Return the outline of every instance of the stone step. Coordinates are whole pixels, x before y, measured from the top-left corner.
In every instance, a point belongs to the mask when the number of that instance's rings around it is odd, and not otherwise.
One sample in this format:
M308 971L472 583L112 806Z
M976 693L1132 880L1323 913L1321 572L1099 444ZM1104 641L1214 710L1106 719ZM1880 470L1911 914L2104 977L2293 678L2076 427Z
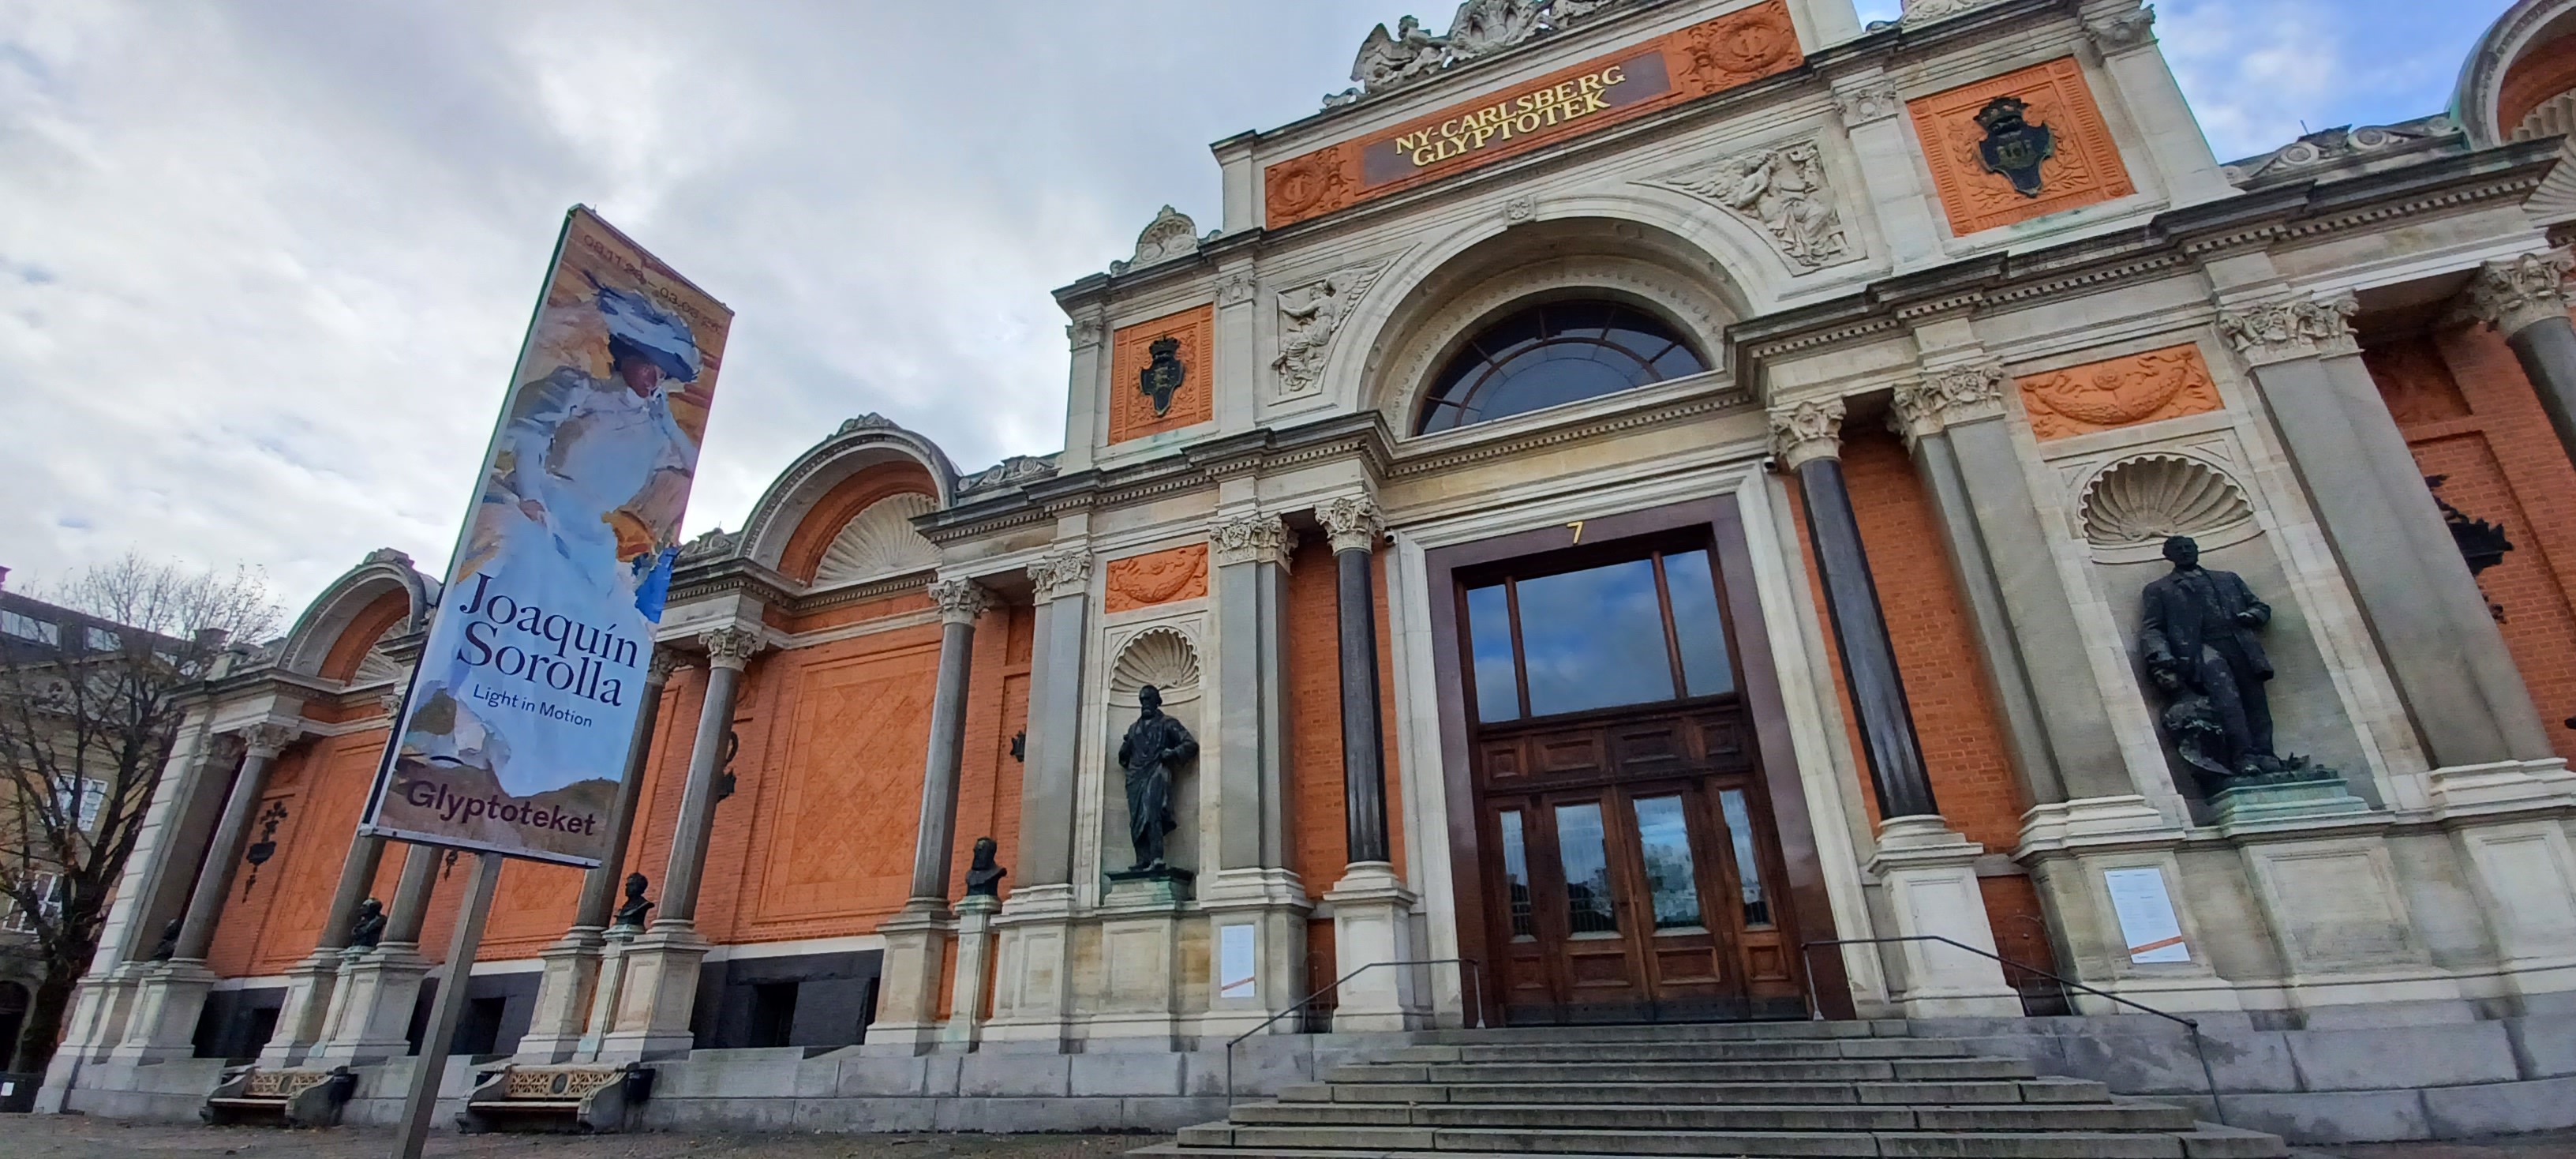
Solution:
M1906 1037L1906 1025L1902 1020L1858 1021L1808 1021L1727 1022L1551 1026L1443 1030L1419 1033L1415 1040L1429 1044L1462 1045L1497 1043L1574 1042L1663 1042L1717 1040Z
M1839 1105L1894 1105L2075 1104L2108 1102L2110 1093L2097 1081L2060 1078L1943 1082L1509 1083L1407 1084L1386 1083L1302 1084L1284 1088L1277 1097L1282 1102L1516 1104L1539 1102L1620 1104L1736 1105L1759 1104Z
M1510 1083L1690 1082L1769 1081L1796 1082L1835 1081L1950 1081L2036 1078L2036 1072L2025 1059L1968 1058L1662 1062L1654 1061L1511 1063L1355 1063L1331 1067L1323 1077L1329 1083L1393 1083L1427 1085Z
M1885 1159L2259 1159L2251 1154L2223 1155L2186 1151L2187 1143L2209 1132L2137 1133L2066 1131L2044 1132L1716 1132L1632 1130L1536 1130L1412 1127L1248 1126L1217 1124L1183 1129L1176 1150L1147 1149L1140 1154L1286 1155L1303 1152L1434 1153L1455 1157L1458 1153L1643 1156L1878 1157ZM2212 1139L2222 1147L2244 1144L2232 1135Z
M1571 1041L1566 1042L1408 1046L1385 1053L1380 1061L1396 1063L1587 1061L1676 1061L1807 1060L1962 1057L1969 1052L1956 1040L1929 1038L1820 1038L1816 1039L1768 1039L1614 1043Z
M1832 1105L1710 1106L1550 1102L1515 1105L1479 1104L1397 1104L1280 1102L1238 1105L1228 1119L1233 1126L1308 1125L1383 1127L1442 1127L1541 1130L1646 1130L1692 1132L2021 1132L2044 1131L2123 1132L2188 1130L2193 1122L2188 1110L2159 1104L2091 1104L1939 1106Z
M2289 1151L2277 1136L2203 1123L2194 1130L2170 1135L2180 1150L2158 1149L2159 1156L2181 1155L2184 1159L2282 1159ZM1943 1136L1939 1149L1904 1143L1888 1151L1877 1137L1869 1137L1868 1148L1846 1152L1856 1156L1904 1155L1914 1159L2056 1159L2063 1151L2045 1146L2035 1150L2021 1145L2030 1137L1989 1137L1962 1142L1958 1136ZM1353 1159L1353 1150L1267 1146L1261 1147L1197 1146L1180 1143L1164 1143L1134 1151L1129 1154L1159 1157L1228 1157L1232 1159ZM1503 1159L1528 1152L1381 1150L1370 1153L1381 1159ZM1555 1159L1625 1159L1636 1152L1612 1153L1551 1152Z

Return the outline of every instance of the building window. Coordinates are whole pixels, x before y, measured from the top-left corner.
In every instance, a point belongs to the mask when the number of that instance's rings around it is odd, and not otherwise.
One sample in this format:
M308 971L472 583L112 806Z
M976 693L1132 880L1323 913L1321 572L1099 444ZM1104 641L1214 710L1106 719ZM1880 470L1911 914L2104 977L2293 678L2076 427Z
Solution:
M1708 370L1707 364L1671 326L1636 308L1604 301L1562 301L1530 307L1504 318L1469 338L1437 376L1415 433L1426 434L1622 391Z
M116 631L93 626L86 629L87 646L94 651L115 651L121 648L121 637Z
M1487 724L1596 709L1733 694L1735 679L1708 550L1698 548L1543 574L1505 578L1464 591L1469 669L1478 723Z
M60 915L62 902L60 876L54 873L40 872L35 874L36 892L42 900L42 913L49 920ZM34 926L24 908L13 903L8 904L8 913L6 919L0 919L0 929L17 933L34 933Z
M57 815L74 818L77 829L86 834L96 821L102 809L107 786L104 781L83 777L78 783L77 792L69 782L55 784L55 807Z
M59 631L57 625L16 612L0 611L0 631L12 636L52 646L59 646Z

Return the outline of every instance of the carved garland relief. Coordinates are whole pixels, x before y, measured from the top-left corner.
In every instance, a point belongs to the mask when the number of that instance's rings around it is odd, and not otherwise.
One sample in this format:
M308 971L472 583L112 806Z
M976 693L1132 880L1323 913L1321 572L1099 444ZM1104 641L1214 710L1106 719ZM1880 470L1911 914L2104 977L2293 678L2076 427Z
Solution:
M1112 614L1184 599L1205 597L1208 590L1208 554L1206 544L1195 544L1111 561L1107 564L1105 610Z
M2077 62L2070 56L1913 100L1907 106L1953 233L1962 236L2128 195L2136 191ZM1988 105L2005 96L2025 102L2024 122L2050 130L2054 152L2040 165L2038 193L2029 196L2016 189L2012 178L1989 170L1981 148L1989 133L1977 120Z
M1776 251L1800 270L1812 270L1862 256L1852 248L1825 170L1821 148L1812 140L1800 140L1701 162L1652 178L1643 183L1674 189L1714 203L1762 233Z
M1113 444L1203 423L1212 420L1214 306L1205 305L1116 330L1113 336L1108 441ZM1167 340L1173 344L1158 351L1157 346Z
M1365 137L1352 139L1265 167L1265 226L1277 229L1445 175L1488 164L1582 132L1602 128L1663 107L1730 89L1796 67L1804 59L1784 0L1770 0L1511 88L1492 93Z
M2213 379L2196 345L2186 344L2021 378L2017 382L2035 436L2043 441L2219 410L2223 405Z

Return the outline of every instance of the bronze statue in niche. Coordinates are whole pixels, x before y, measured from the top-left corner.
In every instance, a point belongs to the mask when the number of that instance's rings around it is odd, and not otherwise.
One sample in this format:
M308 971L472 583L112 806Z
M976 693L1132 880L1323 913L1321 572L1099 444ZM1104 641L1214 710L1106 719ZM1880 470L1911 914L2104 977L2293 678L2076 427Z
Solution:
M1199 745L1187 728L1161 711L1162 699L1158 688L1148 685L1139 690L1140 715L1124 734L1117 756L1124 778L1131 840L1135 858L1131 872L1169 869L1165 856L1165 837L1179 825L1172 807L1174 779L1180 767L1196 757Z
M2260 635L2272 618L2272 611L2236 573L2201 568L2197 542L2186 535L2167 538L2162 552L2174 570L2144 587L2139 648L2149 676L2165 703L2159 721L2208 794L2243 785L2336 778L2334 771L2313 766L2306 757L2281 757L2275 750L2274 729L2265 686L2276 674Z

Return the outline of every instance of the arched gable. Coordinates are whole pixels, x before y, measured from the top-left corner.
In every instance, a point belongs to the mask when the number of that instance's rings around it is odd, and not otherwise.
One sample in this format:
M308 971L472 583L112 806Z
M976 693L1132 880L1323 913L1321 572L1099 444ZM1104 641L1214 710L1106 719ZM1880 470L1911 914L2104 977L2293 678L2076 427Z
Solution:
M436 583L412 568L409 556L389 548L370 553L364 562L329 585L309 606L287 635L278 667L292 673L346 682L361 675L369 652L380 639L424 628L436 598Z
M2492 146L2511 141L2527 115L2558 97L2576 90L2576 0L2519 0L2489 27L2464 63L2453 101L2453 112L2476 146Z
M791 465L754 507L735 546L734 552L801 581L811 581L835 538L870 506L896 495L911 493L929 496L935 508L948 506L955 498L958 475L944 451L928 439L872 413L849 421Z

